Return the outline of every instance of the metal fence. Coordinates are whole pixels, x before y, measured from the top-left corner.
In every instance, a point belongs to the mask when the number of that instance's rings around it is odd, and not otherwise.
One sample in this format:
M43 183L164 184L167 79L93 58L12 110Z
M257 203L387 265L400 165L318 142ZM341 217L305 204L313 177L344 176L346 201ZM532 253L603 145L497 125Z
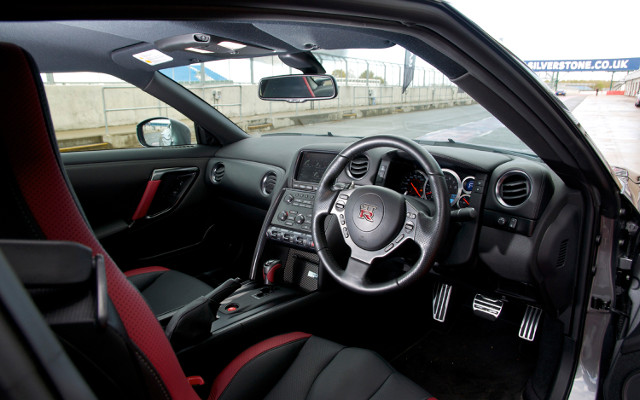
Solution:
M366 107L415 103L434 103L455 101L468 96L460 91L445 75L427 65L415 65L413 79L406 92L402 91L405 68L404 64L350 57L324 53L314 53L327 72L332 74L341 88L339 97L331 101L302 104L274 104L257 101L247 94L243 97L244 90L254 90L261 77L297 73L275 56L247 59L226 60L200 63L200 73L189 75L188 81L179 82L230 118L250 118L256 115L290 112L297 113L323 109L353 109L357 107ZM145 115L169 117L178 113L170 107L130 85L122 84L102 83L102 116L104 123L105 134L110 135L109 126L135 124ZM66 84L56 81L51 73L42 78L49 84ZM139 94L126 93L124 89L141 92ZM76 82L67 86L89 85Z

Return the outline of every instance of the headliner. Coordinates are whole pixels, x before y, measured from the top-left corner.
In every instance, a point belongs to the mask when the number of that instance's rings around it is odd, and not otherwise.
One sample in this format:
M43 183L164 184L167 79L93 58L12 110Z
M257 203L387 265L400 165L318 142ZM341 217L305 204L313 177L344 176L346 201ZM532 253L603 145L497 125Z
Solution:
M98 21L19 22L0 22L0 37L5 41L14 43L26 49L35 59L41 72L60 72L89 71L109 73L116 76L121 75L120 67L148 72L154 70L204 61L243 57L242 55L222 54L203 55L185 51L173 51L169 53L174 61L153 67L135 61L131 55L138 52L154 48L154 42L174 36L197 33L203 33L264 48L264 53L258 55L271 55L307 51L310 47L327 50L354 48L384 48L394 46L393 42L380 37L379 31L334 25L266 21L260 22L214 21L140 21L126 20Z

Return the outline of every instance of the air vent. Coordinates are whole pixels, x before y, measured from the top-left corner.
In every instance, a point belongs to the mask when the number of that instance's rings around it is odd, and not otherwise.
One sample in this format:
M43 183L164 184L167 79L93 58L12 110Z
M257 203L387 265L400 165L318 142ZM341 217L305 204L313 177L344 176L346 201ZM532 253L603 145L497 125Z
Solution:
M225 173L225 167L223 163L218 163L214 165L214 166L211 173L211 178L213 183L220 183Z
M529 177L523 171L509 171L500 177L496 186L496 195L498 200L503 206L510 207L514 207L523 204L529 197L531 193L531 182Z
M350 176L354 179L360 179L364 177L368 171L369 167L369 162L368 158L364 155L359 155L350 162L348 168L348 172Z
M557 269L564 267L566 259L567 253L568 239L566 239L561 242L555 267Z
M275 188L277 181L277 175L272 171L268 171L263 177L261 181L261 189L262 193L266 195L270 195L273 191Z

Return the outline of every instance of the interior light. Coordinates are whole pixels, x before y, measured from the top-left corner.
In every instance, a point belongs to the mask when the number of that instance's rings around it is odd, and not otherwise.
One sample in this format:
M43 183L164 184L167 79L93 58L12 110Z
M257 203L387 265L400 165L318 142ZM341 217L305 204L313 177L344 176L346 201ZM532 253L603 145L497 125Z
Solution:
M215 52L201 48L191 47L187 48L185 50L203 54L211 54Z
M238 50L246 47L246 45L239 43L227 41L223 41L218 43L219 46L224 47L230 50Z

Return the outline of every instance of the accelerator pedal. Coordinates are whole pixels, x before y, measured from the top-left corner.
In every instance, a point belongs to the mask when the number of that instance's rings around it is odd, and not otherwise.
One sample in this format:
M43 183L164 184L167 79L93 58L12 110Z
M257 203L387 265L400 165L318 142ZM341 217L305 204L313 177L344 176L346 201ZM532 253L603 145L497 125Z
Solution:
M433 319L439 322L444 322L445 320L449 302L452 288L452 286L448 284L442 283L438 283L434 289L433 300L432 305Z
M536 333L542 312L542 309L529 305L528 304L525 313L523 317L519 331L519 338L529 341L533 341Z

